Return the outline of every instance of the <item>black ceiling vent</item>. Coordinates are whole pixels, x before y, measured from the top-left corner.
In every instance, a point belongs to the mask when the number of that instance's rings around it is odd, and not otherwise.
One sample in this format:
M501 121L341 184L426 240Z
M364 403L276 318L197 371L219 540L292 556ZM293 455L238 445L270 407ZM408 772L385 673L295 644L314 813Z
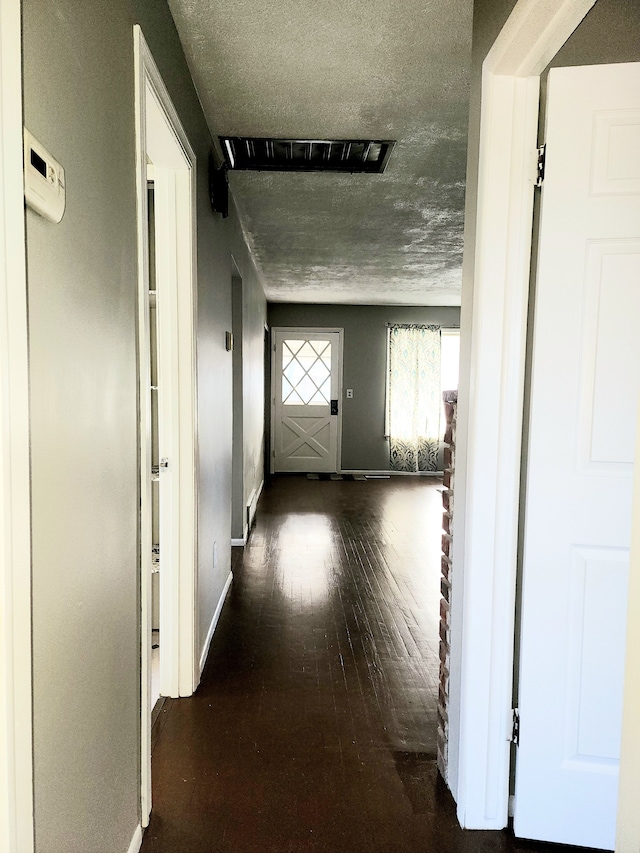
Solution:
M240 170L289 171L304 172L326 171L352 173L380 173L384 171L395 142L391 141L359 140L303 140L244 137L219 137L229 169Z

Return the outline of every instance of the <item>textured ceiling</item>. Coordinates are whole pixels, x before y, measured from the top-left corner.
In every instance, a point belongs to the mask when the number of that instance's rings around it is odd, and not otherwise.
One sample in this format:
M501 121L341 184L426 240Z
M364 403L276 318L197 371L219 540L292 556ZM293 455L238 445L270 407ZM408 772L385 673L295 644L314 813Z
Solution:
M349 138L394 139L398 140L384 175L311 174L230 172L230 184L248 238L256 256L268 298L273 301L336 302L363 304L459 305L460 293L472 0L270 0L168 0L213 134L332 139Z

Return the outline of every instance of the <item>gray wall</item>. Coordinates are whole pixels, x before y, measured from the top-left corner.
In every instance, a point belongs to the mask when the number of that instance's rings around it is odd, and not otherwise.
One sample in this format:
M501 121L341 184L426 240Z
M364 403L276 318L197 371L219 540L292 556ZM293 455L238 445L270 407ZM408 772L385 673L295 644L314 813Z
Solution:
M258 490L264 481L264 438L265 430L264 407L265 392L264 375L264 341L266 321L266 304L262 290L255 285L247 287L243 284L243 441L244 501L245 508L253 489Z
M212 145L169 12L163 0L55 0L24 0L24 123L66 168L68 206L62 223L55 226L27 210L28 297L30 349L33 552L33 649L36 848L41 853L125 853L139 819L140 693L136 329L136 225L135 221L133 23L139 20L198 159L198 400L199 438L198 593L199 641L202 646L230 566L232 360L225 350L224 331L231 328L231 252L247 286L252 327L246 335L252 340L262 328L267 306L233 207L228 221L211 214L207 190L207 158ZM262 432L252 415L245 454L260 468ZM219 566L212 566L213 541L218 541Z
M67 208L63 221L56 226L27 210L28 302L30 353L32 481L34 744L36 848L43 853L126 850L138 821L139 711L139 660L137 551L136 278L133 63L130 15L126 3L24 1L24 103L25 124L66 168Z
M233 326L234 338L233 361L233 449L232 539L243 539L247 531L247 505L254 489L259 491L264 479L264 394L264 346L265 308L262 290L255 287L246 287L242 278L236 274L232 279L233 301Z
M342 469L347 470L389 470L389 448L384 436L385 408L386 335L386 323L412 323L435 324L453 328L459 325L460 308L454 307L418 307L317 305L281 303L269 303L268 314L269 326L328 327L344 328L343 394L342 404ZM347 388L354 389L354 398L348 400L343 395Z

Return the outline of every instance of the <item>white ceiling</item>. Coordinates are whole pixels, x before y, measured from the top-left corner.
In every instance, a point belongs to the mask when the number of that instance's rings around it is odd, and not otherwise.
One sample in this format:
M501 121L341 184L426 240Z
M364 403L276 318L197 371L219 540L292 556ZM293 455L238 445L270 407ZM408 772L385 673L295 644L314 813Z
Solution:
M384 175L320 173L230 172L230 184L247 235L256 256L268 299L276 301L427 305L459 304L460 297L472 0L269 0L168 0L207 119L214 134L329 139L351 138L392 139L398 140Z

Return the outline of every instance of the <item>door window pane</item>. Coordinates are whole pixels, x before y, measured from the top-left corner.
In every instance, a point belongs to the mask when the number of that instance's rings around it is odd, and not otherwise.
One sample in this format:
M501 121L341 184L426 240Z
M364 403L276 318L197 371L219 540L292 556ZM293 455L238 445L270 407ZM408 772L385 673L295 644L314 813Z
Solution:
M329 405L331 388L331 342L318 340L285 340L283 344L282 357L282 402L286 405Z

